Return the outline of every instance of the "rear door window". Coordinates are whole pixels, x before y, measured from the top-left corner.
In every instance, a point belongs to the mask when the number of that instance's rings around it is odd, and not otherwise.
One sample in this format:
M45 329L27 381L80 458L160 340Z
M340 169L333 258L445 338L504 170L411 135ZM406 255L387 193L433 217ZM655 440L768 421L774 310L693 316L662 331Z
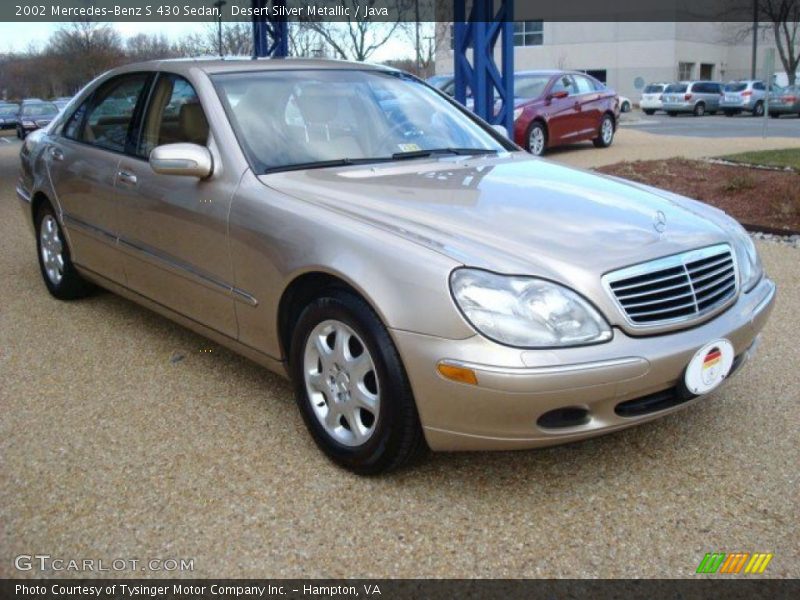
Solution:
M590 80L586 77L578 75L573 77L576 83L577 93L580 94L590 93L596 91L594 86Z
M94 95L91 107L88 111L76 139L89 144L113 151L124 152L131 139L131 128L135 110L142 97L149 77L149 73L136 73L116 77L103 84Z

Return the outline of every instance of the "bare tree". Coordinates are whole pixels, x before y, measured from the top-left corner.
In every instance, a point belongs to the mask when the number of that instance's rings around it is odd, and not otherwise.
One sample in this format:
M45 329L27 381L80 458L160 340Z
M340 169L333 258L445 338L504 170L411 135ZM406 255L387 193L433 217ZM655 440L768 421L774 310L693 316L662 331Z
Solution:
M302 57L323 57L327 56L325 44L320 35L306 22L293 22L288 24L289 42L289 52L291 56Z
M800 0L759 0L760 4L759 9L761 17L768 21L772 29L779 56L789 81L789 85L794 85L796 81L796 73L800 64Z
M50 68L56 69L66 90L72 93L94 77L124 61L124 52L120 36L110 25L87 21L76 21L60 27L51 35L44 53L51 59Z
M164 34L155 34L139 33L127 39L125 43L126 56L130 61L135 62L176 57L178 54L169 42Z
M202 30L187 35L174 45L173 52L183 56L192 56L215 55L219 54L218 39L218 27L216 23L206 23ZM253 52L253 42L252 25L248 22L229 22L222 25L222 50L224 55L241 55L250 56Z
M392 7L395 20L384 22L374 21L354 16L354 0L330 0L329 4L337 5L343 9L348 9L347 16L340 22L317 20L308 20L304 21L308 28L316 33L331 50L335 57L347 60L365 61L394 37L407 13L409 5L409 0L395 0ZM362 0L360 3L362 10L384 5L378 0Z

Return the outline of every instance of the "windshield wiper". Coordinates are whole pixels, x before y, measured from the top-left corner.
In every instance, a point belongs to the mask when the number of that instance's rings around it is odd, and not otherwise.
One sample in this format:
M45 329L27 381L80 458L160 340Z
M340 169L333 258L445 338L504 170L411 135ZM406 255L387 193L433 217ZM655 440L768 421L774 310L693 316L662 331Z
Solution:
M264 174L286 171L302 170L323 168L358 165L380 162L390 160L386 158L361 158L357 159L349 158L336 159L320 161L316 161L279 166L264 169Z
M425 149L394 153L391 160L400 160L409 159L431 157L429 156L450 154L457 155L476 155L497 154L499 150L488 149L484 148L461 148L454 147L450 148Z

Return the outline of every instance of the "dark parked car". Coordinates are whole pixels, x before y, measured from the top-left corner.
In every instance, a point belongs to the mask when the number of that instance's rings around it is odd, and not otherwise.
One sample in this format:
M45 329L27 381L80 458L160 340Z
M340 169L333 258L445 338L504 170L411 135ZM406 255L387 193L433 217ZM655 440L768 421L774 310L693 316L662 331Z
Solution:
M584 73L559 71L529 71L515 74L514 141L536 155L542 155L548 148L580 141L592 140L596 147L606 147L612 144L619 116L619 104L617 94L606 87L603 83Z
M66 107L72 98L73 97L61 97L54 99L52 102L57 106L59 110L61 110Z
M17 122L17 114L20 108L18 104L6 103L0 102L0 130L5 129L12 129L16 128Z
M444 75L436 75L429 77L426 81L428 84L438 89L451 96L455 95L454 86L454 75L450 74L446 74Z
M27 100L23 102L18 114L16 128L18 138L23 139L31 132L48 125L52 119L56 117L59 112L58 108L53 102L35 101Z

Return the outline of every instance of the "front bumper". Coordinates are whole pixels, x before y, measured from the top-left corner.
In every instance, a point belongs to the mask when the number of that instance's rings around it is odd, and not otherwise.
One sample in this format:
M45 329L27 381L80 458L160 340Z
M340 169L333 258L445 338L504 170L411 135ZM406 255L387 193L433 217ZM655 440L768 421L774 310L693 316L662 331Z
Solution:
M669 112L694 112L694 102L670 103L664 102L662 105L662 110Z
M620 416L619 404L675 388L682 379L685 368L697 350L710 341L720 338L730 339L737 357L737 371L755 350L757 338L773 307L776 286L765 277L750 293L741 295L736 304L714 319L694 328L666 335L634 338L617 329L613 340L605 344L557 350L520 350L499 345L477 335L465 340L451 340L396 330L392 332L407 370L428 444L434 450L490 450L530 448L569 442L610 432L654 419L701 400L702 397L637 416ZM579 408L589 416L579 425L564 427L541 426L537 421L546 413L565 408ZM442 361L472 368L477 375L477 385L454 382L439 375L435 366Z

